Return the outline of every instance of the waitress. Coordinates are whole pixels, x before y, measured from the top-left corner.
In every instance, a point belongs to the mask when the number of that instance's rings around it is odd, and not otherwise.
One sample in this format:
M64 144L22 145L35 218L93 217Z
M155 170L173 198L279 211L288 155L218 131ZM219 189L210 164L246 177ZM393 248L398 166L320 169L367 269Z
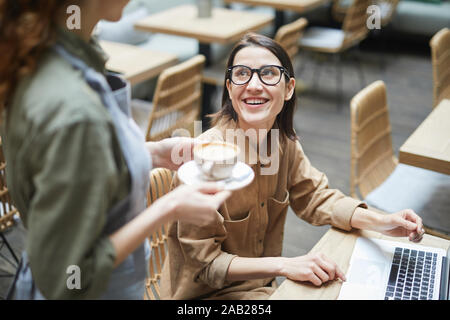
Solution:
M91 37L92 30L100 19L115 21L120 19L122 11L128 0L43 1L23 0L19 1L1 1L0 6L0 94L1 132L7 164L7 183L24 225L27 230L25 249L9 298L19 299L143 299L146 259L149 255L146 237L162 224L172 220L188 221L194 224L212 223L217 217L216 209L230 194L212 185L194 187L182 186L156 201L150 208L144 208L149 172L152 167L179 168L171 160L171 153L174 146L187 150L193 147L194 139L177 138L145 143L144 138L130 117L129 96L129 84L120 78L105 72L105 59L99 47ZM67 7L76 4L81 10L81 29L68 31L66 25ZM79 270L80 284L74 288L68 285L71 270Z

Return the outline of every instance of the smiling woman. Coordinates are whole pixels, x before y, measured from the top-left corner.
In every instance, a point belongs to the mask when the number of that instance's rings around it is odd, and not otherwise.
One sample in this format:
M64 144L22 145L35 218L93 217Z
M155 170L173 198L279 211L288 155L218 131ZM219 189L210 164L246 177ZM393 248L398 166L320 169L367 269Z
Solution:
M277 57L267 49L260 47L247 47L238 51L234 59L234 66L228 69L229 78L227 81L227 89L229 98L238 117L240 126L244 131L250 128L270 130L284 107L284 101L289 101L293 96L295 85L295 80L292 73L292 78L284 72L285 68ZM257 70L255 73L251 70Z
M228 89L223 91L222 102L222 108L217 114L213 116L213 124L217 124L219 120L231 120L238 121L238 111L234 108L230 89L233 81L232 77L230 77L233 66L248 63L248 67L254 64L259 64L252 61L246 62L254 56L240 52L242 48L251 51L255 51L257 57L260 56L260 60L265 60L267 64L282 67L285 75L284 80L280 78L280 83L275 83L274 88L278 88L281 86L287 90L284 93L287 99L284 105L275 115L275 121L279 129L288 137L292 139L296 139L296 134L293 128L293 116L296 104L296 97L292 84L295 89L295 78L293 66L286 52L277 44L269 38L260 36L255 34L248 34L243 40L236 45L229 57L227 64L227 73L225 76L224 87ZM270 86L258 87L258 83L254 83L254 73L252 73L249 80L252 82L251 86L256 84L256 90L270 90ZM244 59L242 63L234 60L237 54L239 59ZM237 91L240 86L236 86ZM260 72L257 76L260 77ZM261 95L257 98L262 98ZM261 63L258 68L262 66Z
M328 187L328 179L324 174L313 167L304 153L292 126L295 103L295 82L293 69L287 54L277 42L258 34L248 34L236 45L229 58L225 78L222 110L213 116L215 127L200 135L201 139L224 141L231 143L245 140L245 146L239 145L243 155L241 159L254 170L254 180L247 186L232 194L218 210L221 215L220 220L202 227L180 221L169 224L169 252L162 274L162 297L174 299L267 299L274 291L275 277L282 276L298 281L308 281L318 286L328 281L346 279L339 266L321 253L288 258L281 257L284 226L289 205L297 216L315 225L330 224L345 231L354 228L375 230L393 236L409 236L410 240L419 241L422 233L422 220L411 210L404 210L391 215L382 215L368 210L365 204ZM252 161L251 151L263 149L270 150L270 157L275 153L278 158L268 157L257 151L257 162ZM264 170L273 161L279 163L277 170L271 172ZM234 136L228 133L234 129ZM258 135L247 134L256 131Z

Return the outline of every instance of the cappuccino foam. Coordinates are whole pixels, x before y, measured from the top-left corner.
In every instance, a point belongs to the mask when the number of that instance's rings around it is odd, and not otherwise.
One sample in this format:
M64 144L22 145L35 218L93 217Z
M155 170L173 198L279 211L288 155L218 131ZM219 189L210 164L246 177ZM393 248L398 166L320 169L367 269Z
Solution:
M208 161L218 161L230 159L236 156L236 150L233 148L225 145L213 144L209 144L197 150L197 155L201 158Z

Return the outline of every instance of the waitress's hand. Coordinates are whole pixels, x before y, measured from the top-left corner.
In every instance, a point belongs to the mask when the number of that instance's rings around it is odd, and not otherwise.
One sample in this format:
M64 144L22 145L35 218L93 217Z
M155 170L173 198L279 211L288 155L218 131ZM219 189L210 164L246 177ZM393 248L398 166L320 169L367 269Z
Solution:
M218 219L219 213L216 212L220 206L231 194L231 192L223 189L215 183L205 183L197 186L181 185L156 201L155 204L162 205L166 208L169 215L168 218L171 220L179 220L191 223L200 226L216 223Z
M146 142L146 145L150 154L152 158L153 167L163 167L172 170L176 170L184 163L193 160L193 154L192 150L194 146L200 140L186 137L174 137L165 139L155 142Z

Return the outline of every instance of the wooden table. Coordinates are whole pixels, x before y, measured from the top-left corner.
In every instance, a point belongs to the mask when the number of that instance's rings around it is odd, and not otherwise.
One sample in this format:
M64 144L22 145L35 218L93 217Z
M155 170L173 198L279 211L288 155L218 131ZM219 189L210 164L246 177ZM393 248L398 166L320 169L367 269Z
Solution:
M197 18L197 7L194 5L181 5L159 13L154 14L135 23L135 29L143 31L163 33L197 39L200 44L204 44L208 46L212 43L227 44L238 41L246 32L258 30L270 24L274 19L269 15L214 7L210 18ZM210 52L199 52L205 55L208 60L210 60ZM200 47L201 51L207 49L207 47Z
M288 10L295 11L300 13L317 7L323 3L327 2L329 0L224 0L225 3L240 3L249 5L254 6L268 6L278 10Z
M178 59L176 55L162 52L158 52L126 44L106 41L100 41L100 44L104 51L109 55L109 59L106 64L106 68L111 71L121 73L132 85L154 77L160 74L164 69L177 63Z
M135 28L142 31L158 32L194 38L203 43L216 43L227 44L238 40L247 32L251 30L257 30L271 23L273 19L270 15L213 7L211 18L197 18L197 7L194 5L181 5L159 13L154 14L137 22Z
M205 66L207 67L211 65L211 59L212 55L211 48L211 43L228 44L238 41L245 33L252 31L256 31L272 23L273 19L271 15L213 7L211 18L197 18L197 7L194 5L182 5L149 16L135 23L135 29L143 31L163 33L173 35L193 38L198 40L199 44L199 53L204 55L206 59ZM213 112L210 104L211 98L214 93L215 87L205 84L203 94L203 103L202 110L203 130L208 128L208 120L205 116Z
M347 273L351 256L358 236L390 240L404 242L410 242L405 238L396 238L388 237L376 232L356 230L351 232L344 231L333 228L331 228L319 241L313 248L311 252L324 254L336 263L344 273ZM286 279L269 299L274 300L316 300L320 299L327 300L333 300L338 298L342 283L340 280L328 282L319 287L313 285L305 282L297 282ZM450 241L425 234L422 240L419 244L421 245L442 248L446 250L450 245Z
M444 99L428 116L400 148L399 157L399 162L402 163L427 169L450 175L450 100Z
M271 7L275 9L275 29L274 35L278 28L285 24L284 11L287 10L294 11L300 13L302 13L315 8L330 0L224 0L224 2L228 4L233 3L240 3L252 6L267 6Z

